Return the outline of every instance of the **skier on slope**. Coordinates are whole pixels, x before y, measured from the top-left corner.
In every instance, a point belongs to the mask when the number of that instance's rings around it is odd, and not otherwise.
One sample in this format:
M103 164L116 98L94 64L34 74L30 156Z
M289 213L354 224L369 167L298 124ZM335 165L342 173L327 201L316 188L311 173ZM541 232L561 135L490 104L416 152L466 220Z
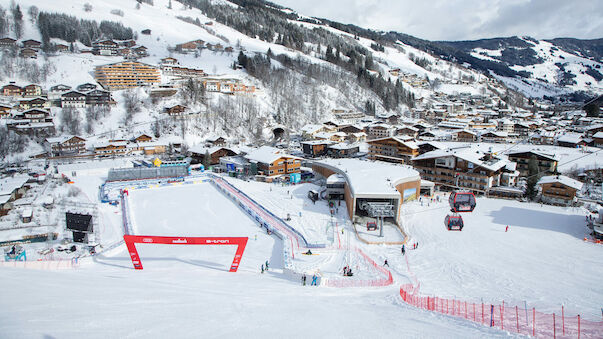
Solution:
M509 226L507 225L505 229L505 232L508 232Z
M385 266L389 267L389 265L387 260L386 258L383 265L385 268Z
M311 286L317 286L317 277L315 273L312 278Z
M262 263L261 268L261 272L263 275L264 271L264 266Z
M269 268L269 263L267 259L265 263L266 269L267 272Z
M403 243L401 250L402 255L405 255L405 246Z

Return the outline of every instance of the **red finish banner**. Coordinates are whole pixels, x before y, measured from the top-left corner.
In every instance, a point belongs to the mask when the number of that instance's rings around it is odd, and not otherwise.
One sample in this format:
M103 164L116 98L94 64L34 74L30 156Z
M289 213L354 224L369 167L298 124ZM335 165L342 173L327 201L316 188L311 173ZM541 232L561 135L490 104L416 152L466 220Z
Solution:
M238 268L244 252L249 237L180 237L158 236L128 235L124 235L124 239L133 264L134 268L142 270L143 266L135 245L136 243L151 244L185 245L236 245L237 249L235 253L235 256L230 268L230 272L236 272Z

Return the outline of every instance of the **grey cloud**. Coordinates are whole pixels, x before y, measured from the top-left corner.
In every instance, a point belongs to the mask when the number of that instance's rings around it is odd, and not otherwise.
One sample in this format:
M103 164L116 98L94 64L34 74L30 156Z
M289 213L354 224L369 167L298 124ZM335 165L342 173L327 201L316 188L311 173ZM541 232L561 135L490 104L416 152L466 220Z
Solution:
M600 38L603 31L603 1L597 0L568 1L556 0L439 0L426 1L405 0L275 0L276 3L292 8L305 15L320 17L380 30L393 30L432 40L462 40L515 35L529 35L538 38L567 37L586 38Z

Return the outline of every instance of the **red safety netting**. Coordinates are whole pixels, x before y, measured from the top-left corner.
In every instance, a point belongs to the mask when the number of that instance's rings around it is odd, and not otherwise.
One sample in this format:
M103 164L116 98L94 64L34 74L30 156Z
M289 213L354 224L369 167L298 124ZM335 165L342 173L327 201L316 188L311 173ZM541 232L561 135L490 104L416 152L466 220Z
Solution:
M400 294L403 300L409 304L426 310L463 318L486 326L495 327L511 332L540 337L597 338L603 338L603 321L590 321L581 319L579 315L566 315L562 307L558 313L549 314L536 311L535 308L528 309L524 307L513 305L508 305L504 303L496 305L480 303L474 303L452 299L427 296L421 296L411 283L400 287Z
M384 275L384 277L376 279L366 279L362 280L358 279L327 279L323 280L323 285L330 287L377 287L388 286L393 283L393 278L391 272L374 262L371 258L358 248L352 249L361 256L362 256L367 263L374 268L380 273Z

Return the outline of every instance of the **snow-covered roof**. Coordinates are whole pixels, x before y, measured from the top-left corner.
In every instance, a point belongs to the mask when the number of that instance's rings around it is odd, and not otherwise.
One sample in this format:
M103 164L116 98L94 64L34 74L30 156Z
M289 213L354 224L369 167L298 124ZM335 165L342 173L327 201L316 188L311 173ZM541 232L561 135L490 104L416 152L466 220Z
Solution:
M593 138L603 138L603 131L600 131L596 133L593 135Z
M475 164L475 165L492 171L496 171L506 166L509 162L508 160L495 157L493 157L487 160L482 160L486 154L480 151L469 148L464 148L459 150L452 149L436 150L428 152L413 158L413 160L417 160L432 159L453 156Z
M16 189L20 188L26 183L29 178L29 176L25 174L18 174L11 177L7 177L0 179L0 195L10 195Z
M580 190L582 189L583 183L563 175L554 175L552 176L545 176L541 178L538 182L538 186L539 185L550 183L560 183L564 185L575 189L579 191Z
M418 149L418 146L416 142L412 141L403 140L401 137L391 136L393 137L387 137L369 140L368 143L376 142L390 139L395 141L411 149Z
M308 133L310 134L318 132L321 129L325 127L324 125L320 124L307 124L301 128L301 131L304 133Z
M297 159L301 159L301 158L293 156L284 152L284 151L277 148L272 147L268 146L263 146L258 149L249 153L245 156L248 160L257 162L269 164L273 162L282 157L292 158Z
M360 146L358 144L342 143L338 143L334 144L327 147L331 149L341 150L345 150L355 148Z
M446 145L440 142L436 141L421 141L416 144L419 146L419 147L423 145L428 144L438 149L444 149L448 148Z
M563 142L567 143L578 144L582 139L582 135L580 134L572 133L568 133L558 137L557 140L559 142Z
M205 154L207 151L210 155L221 149L227 149L232 150L231 148L226 147L222 146L218 146L206 147L202 144L197 144L199 145L194 146L189 149L189 152L199 154ZM237 152L233 150L234 154L235 153L239 153ZM145 145L149 143L144 143Z
M317 165L329 168L345 176L352 191L355 195L375 196L384 195L399 198L400 194L395 187L401 183L420 180L419 173L410 166L389 163L377 161L367 161L356 159L324 159L314 163Z
M555 161L558 160L554 154L545 153L537 150L523 150L525 151L520 151L510 152L506 155L511 156L517 154L527 153L531 153L535 155Z

